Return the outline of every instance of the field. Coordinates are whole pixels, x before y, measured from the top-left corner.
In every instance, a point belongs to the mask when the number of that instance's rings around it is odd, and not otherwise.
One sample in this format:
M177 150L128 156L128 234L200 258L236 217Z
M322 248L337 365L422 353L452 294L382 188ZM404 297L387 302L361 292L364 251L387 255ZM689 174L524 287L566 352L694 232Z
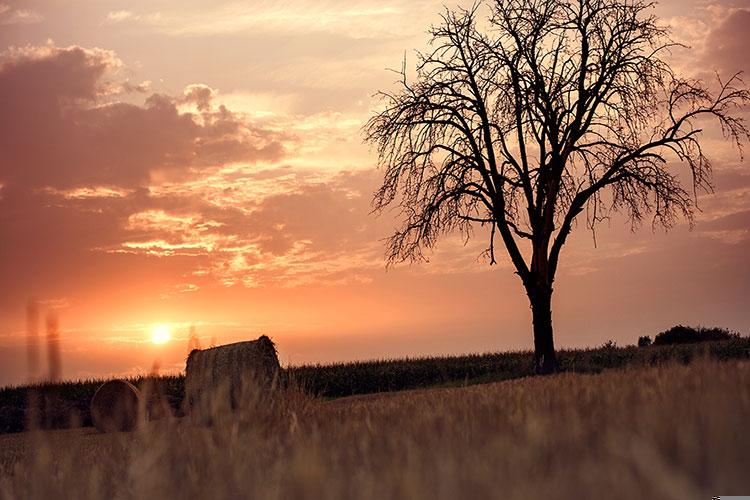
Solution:
M287 367L283 375L309 393L327 399L365 394L434 387L451 387L493 382L531 376L533 356L532 352L505 352L446 357L432 357ZM737 337L725 341L643 347L620 347L610 344L597 348L576 350L561 350L558 355L564 371L579 373L599 373L606 369L641 366L655 366L672 362L686 363L705 356L719 360L746 359L750 350L750 337ZM64 428L72 426L90 426L89 402L101 379L30 387L13 387L0 389L0 433L23 431L27 426L27 415L30 390L37 402L38 423L47 428ZM143 389L148 384L150 394L178 415L181 411L184 388L184 376L167 376L163 377L131 379L133 383Z
M265 400L249 393L243 411L216 415L211 427L193 426L188 418L152 420L132 434L98 434L90 428L0 435L0 498L50 498L64 493L68 498L451 498L704 499L716 495L738 495L750 492L750 433L746 432L750 409L750 362L704 359L689 364L673 363L655 367L630 367L594 375L569 373L464 387L417 390L333 399L313 398L293 389Z

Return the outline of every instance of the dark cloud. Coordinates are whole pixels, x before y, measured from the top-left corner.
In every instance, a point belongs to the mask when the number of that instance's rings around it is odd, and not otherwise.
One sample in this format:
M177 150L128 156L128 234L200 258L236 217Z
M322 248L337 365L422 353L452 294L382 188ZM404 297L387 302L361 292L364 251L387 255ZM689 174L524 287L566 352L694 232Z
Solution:
M285 135L264 129L223 106L213 106L214 91L204 85L191 85L180 97L153 93L140 104L126 102L128 87L111 80L121 63L112 52L75 46L64 48L50 46L10 49L0 56L0 152L0 274L15 285L0 293L4 301L14 295L40 294L85 285L85 276L106 276L115 262L137 262L141 269L155 255L178 255L180 271L162 284L167 287L194 269L210 267L208 259L234 239L264 238L248 223L243 207L225 203L220 208L210 199L214 192L184 187L176 194L153 194L153 174L179 184L202 179L230 163L254 164L259 161L275 162L284 156ZM160 253L156 239L173 248L172 253ZM154 247L125 247L126 243L145 243ZM266 168L288 177L289 169ZM226 179L225 188L232 188L232 179Z
M154 170L174 170L219 165L230 162L276 161L284 155L283 135L253 125L223 106L214 110L211 106L212 90L202 85L189 86L184 96L174 97L154 93L141 105L124 102L111 102L113 85L105 80L109 72L120 64L112 52L75 46L64 48L45 46L11 50L5 53L0 68L0 114L3 118L0 134L0 182L35 187L45 186L66 187L100 185L133 186L144 185ZM199 113L181 111L181 104L194 104Z
M185 90L182 99L183 102L195 104L199 111L206 111L210 109L211 105L211 101L216 93L209 86L202 84L191 84Z
M739 9L733 11L717 26L708 34L706 41L706 58L705 63L711 68L733 73L739 71L750 71L750 56L747 51L750 44L750 9Z

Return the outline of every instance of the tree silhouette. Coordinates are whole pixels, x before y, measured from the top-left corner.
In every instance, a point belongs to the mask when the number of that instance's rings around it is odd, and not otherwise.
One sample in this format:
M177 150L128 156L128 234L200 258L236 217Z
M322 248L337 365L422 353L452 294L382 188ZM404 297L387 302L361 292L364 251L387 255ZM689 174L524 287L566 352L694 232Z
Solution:
M711 190L711 167L700 142L705 117L717 120L725 137L740 149L749 132L736 111L750 100L740 74L709 84L677 75L665 58L675 45L651 11L652 3L628 0L502 0L444 12L441 24L431 27L431 51L417 54L416 76L410 82L405 64L399 74L398 91L380 93L386 108L371 118L363 130L367 141L376 146L384 180L373 201L376 212L392 205L399 206L403 223L388 242L388 262L423 259L424 249L433 247L439 235L456 230L469 237L476 225L489 226L488 261L494 263L498 235L525 288L532 310L536 372L549 373L558 370L553 341L551 300L562 248L582 211L591 230L612 211L624 211L635 227L650 213L655 223L669 228L680 214L692 222L698 190ZM688 168L693 182L684 187L674 168L680 164Z

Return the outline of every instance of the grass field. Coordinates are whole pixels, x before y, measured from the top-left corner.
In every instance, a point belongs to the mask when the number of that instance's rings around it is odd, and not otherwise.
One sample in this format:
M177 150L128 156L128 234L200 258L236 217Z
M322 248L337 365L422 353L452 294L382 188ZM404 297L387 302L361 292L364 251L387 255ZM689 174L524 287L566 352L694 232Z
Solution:
M445 357L431 357L288 367L283 374L311 394L327 399L363 394L432 387L460 386L514 379L531 375L533 354L529 352L507 352ZM599 373L603 370L628 366L655 366L672 362L686 363L695 358L706 356L716 360L746 359L750 350L750 338L738 337L726 341L644 347L617 347L611 344L600 348L559 351L561 367L568 372L583 373ZM15 387L0 389L0 432L19 432L27 428L29 399L30 393L37 402L38 422L45 428L64 428L72 426L90 426L89 402L101 379L31 387ZM152 379L140 378L131 381L141 388L147 383L151 386L150 394L159 398L176 413L180 414L184 390L184 376L169 376Z
M370 361L320 365L290 366L284 372L285 378L292 380L311 394L328 399L355 395L423 388L460 386L514 379L532 375L533 354L529 352L507 352L459 356ZM91 425L89 403L101 379L24 387L11 387L0 389L0 432L20 432L27 428L30 395L36 403L36 420L40 426L47 428L62 428ZM576 373L599 373L603 370L628 366L655 366L672 362L687 363L693 359L706 356L716 360L746 359L750 350L750 337L737 337L726 341L644 347L617 347L611 344L592 349L564 350L558 354L563 370ZM150 387L149 393L165 402L178 415L181 411L184 388L184 376L165 376L167 377L130 379L134 384L142 388L147 383Z
M704 358L687 365L674 362L654 367L633 366L596 375L569 373L464 387L415 390L324 400L293 390L261 401L250 394L240 412L216 415L212 427L193 426L188 417L148 422L134 433L97 434L91 428L0 435L0 498L84 498L448 498L705 499L715 495L737 495L750 493L750 435L747 431L750 414L750 362L720 361Z

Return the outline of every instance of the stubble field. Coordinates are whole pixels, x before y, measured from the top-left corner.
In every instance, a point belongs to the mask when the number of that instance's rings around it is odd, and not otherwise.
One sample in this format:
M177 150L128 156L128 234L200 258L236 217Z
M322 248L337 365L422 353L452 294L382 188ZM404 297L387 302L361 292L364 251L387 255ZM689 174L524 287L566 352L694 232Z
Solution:
M143 424L137 432L101 435L89 428L0 435L0 498L262 498L493 498L516 499L545 498L643 498L684 499L750 493L750 435L747 430L750 413L750 362L704 360L685 365L629 368L594 375L569 373L548 377L535 377L460 388L430 389L352 397L326 401L292 390L269 397L248 394L241 412L215 415L213 426L196 426L187 418L158 420Z

